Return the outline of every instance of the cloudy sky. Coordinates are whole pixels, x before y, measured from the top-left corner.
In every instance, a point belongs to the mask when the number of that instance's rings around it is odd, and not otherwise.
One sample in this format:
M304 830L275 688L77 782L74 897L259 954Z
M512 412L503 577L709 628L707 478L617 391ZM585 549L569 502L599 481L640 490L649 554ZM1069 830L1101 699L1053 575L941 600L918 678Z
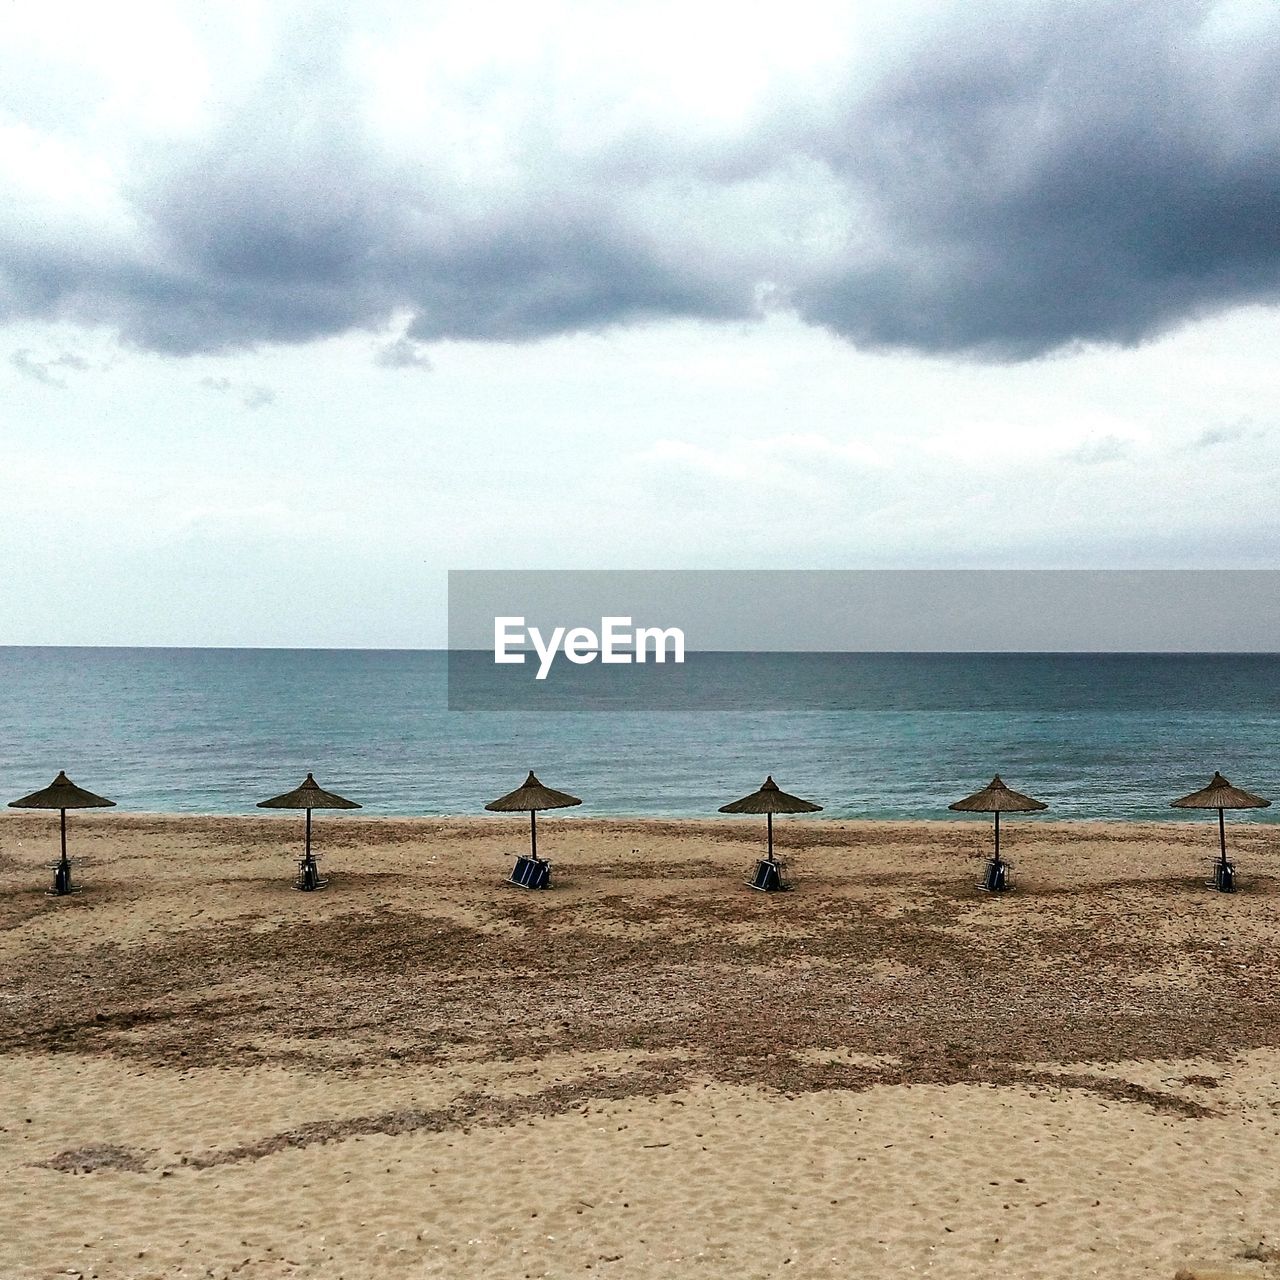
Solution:
M152 3L10 0L0 23L0 642L427 646L443 643L447 568L1280 567L1280 9L1273 0L1039 3L702 2Z

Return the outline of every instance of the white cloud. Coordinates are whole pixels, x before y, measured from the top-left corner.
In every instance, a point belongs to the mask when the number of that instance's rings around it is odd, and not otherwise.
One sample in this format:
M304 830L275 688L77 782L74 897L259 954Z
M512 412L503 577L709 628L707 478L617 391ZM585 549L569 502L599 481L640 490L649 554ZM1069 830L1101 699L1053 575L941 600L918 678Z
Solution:
M67 386L64 370L82 371L89 368L89 362L83 357L71 352L63 352L56 356L40 357L27 348L19 348L10 354L10 365L22 373L46 385L61 388Z
M763 482L800 490L811 484L838 483L839 476L832 477L832 468L866 471L887 467L892 459L889 445L852 439L838 442L814 432L784 434L765 438L727 437L710 447L676 439L660 439L633 455L634 463L720 481L756 486Z
M277 397L274 389L261 383L239 382L224 375L209 375L200 379L200 386L219 393L235 395L244 409L255 410L275 403Z

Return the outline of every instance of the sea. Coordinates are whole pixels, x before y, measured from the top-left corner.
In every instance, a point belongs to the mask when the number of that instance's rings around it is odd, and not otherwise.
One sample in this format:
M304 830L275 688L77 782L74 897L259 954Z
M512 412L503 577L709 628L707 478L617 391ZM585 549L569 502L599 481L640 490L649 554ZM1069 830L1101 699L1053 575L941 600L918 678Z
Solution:
M759 786L767 773L784 789L823 805L822 818L964 818L946 807L1000 774L1009 785L1047 802L1049 819L1203 820L1208 816L1168 807L1169 799L1201 787L1216 769L1249 791L1280 797L1280 654L718 654L679 673L684 693L669 706L632 706L626 698L595 698L579 709L489 706L481 711L449 708L449 658L443 651L0 647L0 803L46 785L61 768L77 783L137 812L224 814L251 812L257 800L291 789L311 770L321 784L382 815L473 815L535 770L544 783L583 798L574 815L704 816ZM1232 815L1233 820L1268 822L1280 818L1279 806ZM627 678L597 668L596 682Z

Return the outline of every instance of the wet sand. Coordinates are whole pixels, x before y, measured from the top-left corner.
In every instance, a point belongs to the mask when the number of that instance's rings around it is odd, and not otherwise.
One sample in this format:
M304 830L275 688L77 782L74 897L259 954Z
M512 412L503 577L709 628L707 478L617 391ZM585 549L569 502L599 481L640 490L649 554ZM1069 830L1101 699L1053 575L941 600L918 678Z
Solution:
M301 817L196 818L72 814L77 896L46 898L57 815L0 816L0 1277L669 1276L1073 1276L1280 1275L1280 831L1241 824L1231 833L1243 891L1223 896L1203 887L1217 835L1211 824L1108 825L1010 821L1003 832L1018 890L1000 899L976 893L989 823L779 822L793 893L764 896L742 887L763 842L759 821L539 821L540 848L554 861L554 890L532 895L501 883L528 832L518 819L404 820L317 816L316 842L330 887L312 895L291 890Z

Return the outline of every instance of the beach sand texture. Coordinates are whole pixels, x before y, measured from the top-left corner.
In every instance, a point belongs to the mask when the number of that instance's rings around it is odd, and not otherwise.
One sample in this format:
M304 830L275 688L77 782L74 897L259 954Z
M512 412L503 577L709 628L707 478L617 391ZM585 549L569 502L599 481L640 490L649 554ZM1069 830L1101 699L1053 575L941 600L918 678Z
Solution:
M760 820L637 821L543 818L539 844L555 865L553 892L532 895L501 884L528 831L518 819L412 820L316 816L316 846L331 887L313 895L289 888L301 840L301 816L222 818L73 814L69 839L83 893L57 901L43 895L56 847L56 815L0 815L0 1278L48 1277L781 1276L1103 1277L1280 1276L1280 832L1239 823L1231 834L1243 891L1230 897L1203 888L1217 840L1213 824L1099 825L1008 822L1003 837L1019 891L994 900L975 891L990 824L781 821L775 827L796 891L767 897L741 886L764 842Z

